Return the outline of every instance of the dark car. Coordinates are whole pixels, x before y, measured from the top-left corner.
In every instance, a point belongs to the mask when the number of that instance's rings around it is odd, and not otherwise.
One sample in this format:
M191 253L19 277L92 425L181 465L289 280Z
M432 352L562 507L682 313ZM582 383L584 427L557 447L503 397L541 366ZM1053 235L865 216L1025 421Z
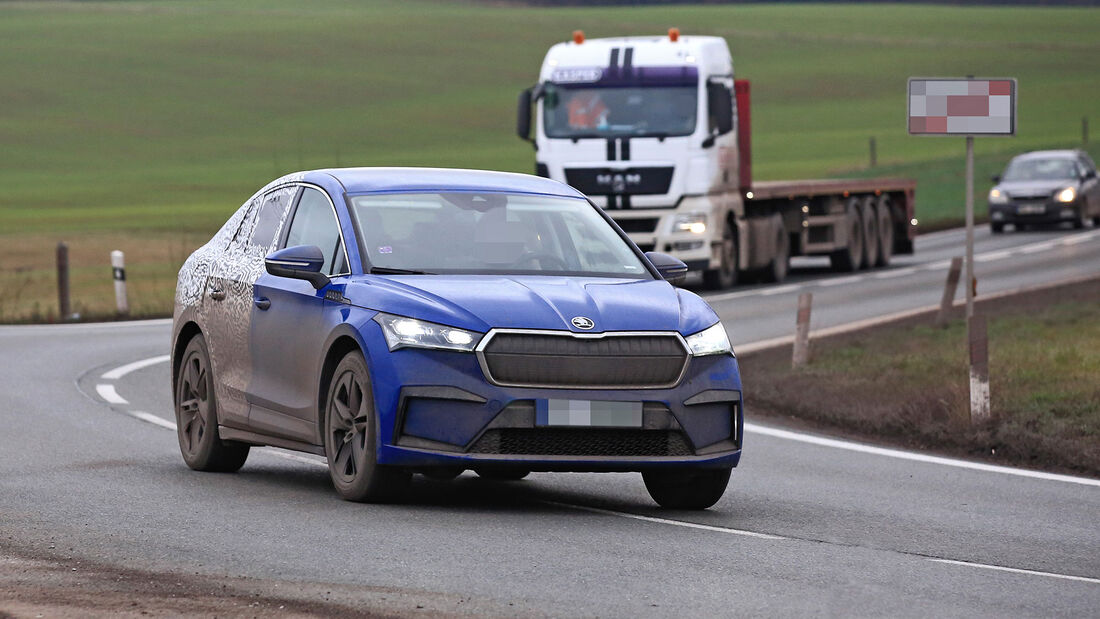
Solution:
M988 203L991 231L995 233L1002 232L1006 224L1013 224L1018 228L1024 225L1070 222L1076 228L1082 228L1091 217L1094 225L1100 225L1100 185L1095 164L1086 152L1078 150L1053 150L1026 153L1013 158L1002 175L993 177L994 186L988 195Z
M250 198L208 243L189 257L178 275L172 346L174 397L182 456L191 469L232 472L243 466L251 445L270 445L327 456L332 483L345 499L361 501L395 501L414 472L445 480L471 468L482 477L515 480L533 471L640 471L651 495L661 506L704 509L719 500L740 457L743 421L739 369L722 323L702 298L668 283L687 272L683 263L659 253L642 254L604 212L568 185L533 176L462 170L360 168L305 172L277 179Z

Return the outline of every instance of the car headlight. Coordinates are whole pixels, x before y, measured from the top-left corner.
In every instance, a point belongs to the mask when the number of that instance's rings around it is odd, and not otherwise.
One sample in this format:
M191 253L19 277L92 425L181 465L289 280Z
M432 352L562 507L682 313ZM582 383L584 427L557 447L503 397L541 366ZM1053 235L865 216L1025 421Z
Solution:
M729 353L733 353L732 348L725 330L721 322L685 338L692 356L700 356Z
M673 230L676 232L689 232L697 234L703 234L706 230L706 215L701 213L690 213L676 216L673 223Z
M473 351L481 337L480 333L411 318L383 313L377 313L373 319L381 326L390 351L405 347L453 350L462 351Z
M988 198L988 203L993 204L1003 204L1008 202L1008 198L1006 194L997 188L993 188L989 193Z
M1056 194L1056 201L1064 203L1068 203L1072 202L1076 199L1077 195L1076 189L1073 187L1067 187Z

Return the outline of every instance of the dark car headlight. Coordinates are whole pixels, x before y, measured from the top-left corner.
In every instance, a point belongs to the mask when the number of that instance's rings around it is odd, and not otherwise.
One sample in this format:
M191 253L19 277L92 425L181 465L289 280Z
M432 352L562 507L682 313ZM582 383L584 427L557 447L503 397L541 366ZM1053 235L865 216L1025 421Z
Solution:
M372 319L382 327L390 352L405 347L464 351L468 352L473 351L482 337L481 333L391 314L379 313Z
M725 330L721 321L710 327L685 338L692 356L699 356L732 353L732 348Z
M988 204L1005 204L1009 202L1008 196L1001 190L997 188L993 188L988 195Z

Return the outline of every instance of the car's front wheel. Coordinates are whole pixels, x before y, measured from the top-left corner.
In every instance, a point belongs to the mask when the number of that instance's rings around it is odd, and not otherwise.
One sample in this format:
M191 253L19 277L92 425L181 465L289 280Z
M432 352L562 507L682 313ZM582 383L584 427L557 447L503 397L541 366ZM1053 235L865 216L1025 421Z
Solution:
M360 502L391 502L399 498L408 484L412 474L402 469L377 464L377 422L373 396L368 370L362 355L356 351L348 354L341 360L333 375L325 402L325 447L331 479L336 490L346 500Z
M247 459L250 447L246 444L221 440L217 431L218 420L212 368L205 340L201 334L196 334L188 344L177 372L175 406L178 440L185 463L194 470L217 472L232 472L241 468Z
M724 493L731 475L731 468L670 471L652 471L643 473L643 480L650 495L660 506L671 509L701 510L712 506L721 498Z

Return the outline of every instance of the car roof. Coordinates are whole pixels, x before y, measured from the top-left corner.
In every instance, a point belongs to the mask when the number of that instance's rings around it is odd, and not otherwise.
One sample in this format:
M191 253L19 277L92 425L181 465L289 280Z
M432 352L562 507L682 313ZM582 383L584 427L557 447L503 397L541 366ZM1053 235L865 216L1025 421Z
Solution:
M537 194L579 198L584 195L567 185L545 178L524 174L462 169L396 167L362 167L317 170L305 176L308 181L311 174L326 174L337 180L348 194L379 192L446 192L450 191L469 192L497 192Z
M1061 158L1079 158L1081 151L1069 149L1063 150L1052 150L1032 151L1018 155L1013 159L1038 159Z

